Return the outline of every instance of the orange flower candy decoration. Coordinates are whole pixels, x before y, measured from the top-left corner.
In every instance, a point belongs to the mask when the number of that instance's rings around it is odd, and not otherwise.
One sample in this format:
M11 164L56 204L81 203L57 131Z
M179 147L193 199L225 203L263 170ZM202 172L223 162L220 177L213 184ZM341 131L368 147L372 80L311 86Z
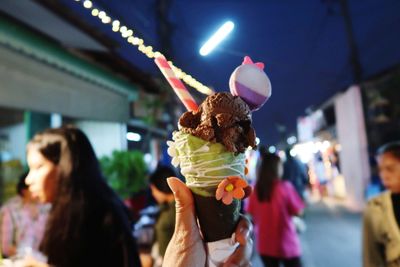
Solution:
M223 204L230 205L232 202L234 197L236 199L241 199L245 196L244 187L245 189L248 185L246 181L238 176L230 176L221 181L221 182L218 186L218 187L216 191L216 197L217 201L222 199Z

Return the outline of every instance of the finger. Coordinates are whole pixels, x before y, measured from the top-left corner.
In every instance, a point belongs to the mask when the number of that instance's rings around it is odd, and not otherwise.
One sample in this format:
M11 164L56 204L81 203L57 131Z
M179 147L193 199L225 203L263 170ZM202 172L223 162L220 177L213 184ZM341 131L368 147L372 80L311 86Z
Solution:
M223 267L247 267L252 266L251 263L251 252L249 255L248 248L245 246L240 245L235 251L227 260L222 266Z
M169 186L174 194L176 203L176 207L178 212L182 212L186 209L191 209L193 205L193 197L191 192L189 188L179 179L175 177L171 177L167 179L167 182Z
M164 256L163 267L189 266L194 267L204 267L206 262L206 253L197 223L194 206L194 202L192 194L189 188L181 181L178 178L172 177L166 180L174 194L176 205L176 214L175 231L168 245L166 252Z
M237 242L241 245L246 245L249 240L251 240L252 230L253 232L253 226L249 218L243 215L241 215L238 225L236 228L235 233L236 242Z
M253 246L253 242L251 237L253 228L252 224L249 219L245 216L241 214L241 218L235 231L235 241L239 243L238 247L235 251L228 259L224 264L223 267L243 266L246 267L251 266L251 258Z
M245 195L244 198L246 198L250 196L253 190L252 186L248 186L244 188Z
M190 190L182 181L175 177L171 177L166 180L173 193L175 198L176 212L176 224L175 229L184 230L192 230L197 227L197 225L194 208L194 202L192 194Z

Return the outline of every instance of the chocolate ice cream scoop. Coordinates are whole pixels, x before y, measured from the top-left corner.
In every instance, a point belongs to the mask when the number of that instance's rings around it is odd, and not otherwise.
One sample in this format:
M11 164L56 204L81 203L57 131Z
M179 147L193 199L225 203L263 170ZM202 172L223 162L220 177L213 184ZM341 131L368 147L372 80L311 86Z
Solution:
M236 153L242 153L250 146L254 148L256 146L255 141L256 136L254 130L251 125L251 112L249 106L239 97L226 92L216 93L206 98L197 111L189 111L184 113L179 120L179 124L183 132L196 136L204 140L212 142L218 142L224 144L227 150Z

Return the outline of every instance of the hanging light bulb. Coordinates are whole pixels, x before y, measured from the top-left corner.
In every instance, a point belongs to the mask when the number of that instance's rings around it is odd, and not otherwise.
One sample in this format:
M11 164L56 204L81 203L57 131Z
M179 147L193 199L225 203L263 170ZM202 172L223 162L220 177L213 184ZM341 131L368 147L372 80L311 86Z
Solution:
M100 11L98 15L99 18L102 19L106 16L106 13L104 11Z
M120 25L120 21L119 20L115 20L112 22L112 26L115 27L119 27Z
M83 4L84 7L88 9L91 8L92 8L93 5L91 1L89 0L85 0Z
M121 22L118 20L112 20L110 16L107 15L105 11L100 10L97 8L93 8L93 2L89 0L84 0L83 3L84 8L89 9L92 16L97 17L101 20L102 23L107 24L111 23L113 32L120 32L122 37L127 38L127 42L137 47L138 50L150 58L154 58L159 57L164 55L158 51L153 51L153 46L147 46L144 44L144 40L134 35L133 30L129 29L125 26L121 26ZM182 79L185 82L190 86L196 89L196 90L205 94L210 94L214 91L202 84L195 79L191 76L187 74L173 64L170 60L168 63L171 65L178 78ZM73 0L76 2L80 2L80 0Z
M91 11L92 16L98 16L99 12L99 10L95 8Z

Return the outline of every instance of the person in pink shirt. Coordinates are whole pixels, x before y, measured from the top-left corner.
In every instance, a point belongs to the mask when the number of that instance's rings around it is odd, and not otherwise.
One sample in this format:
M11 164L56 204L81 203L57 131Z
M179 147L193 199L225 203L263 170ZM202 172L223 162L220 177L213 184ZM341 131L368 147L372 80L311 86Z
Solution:
M252 216L255 227L256 247L265 266L270 267L279 267L281 263L286 267L297 267L301 266L301 250L300 243L295 226L292 221L292 217L301 214L304 207L303 203L295 189L289 182L281 180L283 171L283 166L280 158L276 155L263 152L261 154L261 163L258 170L254 192L250 196L246 204L245 210Z

